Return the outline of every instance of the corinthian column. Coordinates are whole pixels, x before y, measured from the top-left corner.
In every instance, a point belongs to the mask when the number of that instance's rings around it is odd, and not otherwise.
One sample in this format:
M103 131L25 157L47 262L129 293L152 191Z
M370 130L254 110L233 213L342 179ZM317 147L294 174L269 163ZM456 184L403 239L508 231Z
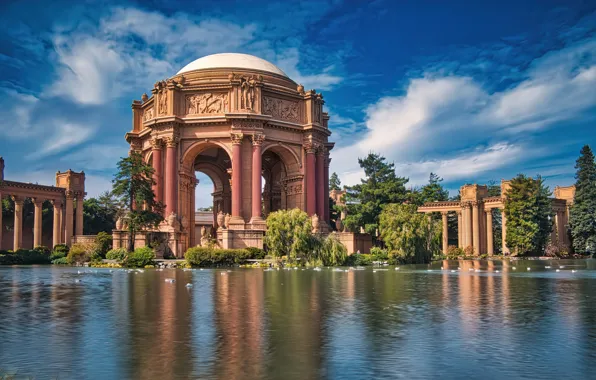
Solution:
M53 219L53 247L61 243L61 223L62 209L62 205L60 201L53 200L52 203L54 208Z
M315 215L316 211L316 197L315 176L316 168L315 163L315 159L316 145L311 141L309 141L304 144L304 146L306 153L306 211L309 216Z
M487 241L487 254L491 256L494 254L493 230L493 222L492 209L487 209L486 211L485 209L486 215L487 224L486 228L488 230L486 231Z
M83 224L84 212L84 193L80 192L76 194L76 222L75 235L83 235L83 228L84 222Z
M469 246L473 246L472 235L472 208L470 203L468 203L464 206L466 207L465 212L466 212L465 217L465 221L466 227L465 231L466 235L466 248Z
M237 223L243 222L242 211L242 146L244 135L241 133L232 133L231 137L232 141L232 218L234 218Z
M152 142L152 166L154 171L153 175L153 179L155 183L153 185L153 190L155 197L158 202L163 202L163 177L162 168L163 166L162 161L163 143L161 139L157 139L153 138L151 142Z
M70 190L66 190L66 199L65 222L65 238L64 243L69 246L70 246L72 242L73 230L73 222L74 212L73 207L74 193Z
M448 215L446 211L442 211L441 213L442 217L442 244L443 254L447 254L448 250L448 221L447 217Z
M480 252L480 238L479 207L479 203L476 201L472 203L473 209L473 240L474 254L479 256Z
M325 180L324 189L324 200L325 218L324 218L328 225L329 223L330 225L330 214L329 195L330 191L329 190L329 167L331 160L329 156L329 150L326 150L325 165L325 172L324 176Z
M166 203L165 207L166 217L173 213L177 213L177 188L178 176L176 172L176 155L177 137L169 137L166 140L167 149L166 147L166 184L165 193Z
M34 238L33 245L34 248L42 245L42 208L43 202L37 199L32 199L34 206L34 217L33 240Z
M501 213L502 217L502 254L504 255L509 253L509 250L506 245L507 225L507 220L506 215L504 210L503 209Z
M325 147L321 146L320 147L316 156L316 187L317 201L316 199L317 207L317 213L321 222L325 222L325 192L325 162L324 164L325 156Z
M12 196L12 200L14 201L14 232L13 251L17 252L16 251L22 248L22 217L23 199L19 198L15 196Z
M457 213L458 225L458 247L460 248L464 248L463 235L463 230L462 232L463 227L462 218L462 212L461 210L457 210L456 213Z
M252 192L251 196L252 208L252 212L251 223L254 224L262 223L263 219L261 215L262 209L262 177L261 173L262 169L262 144L266 137L262 134L254 134L252 137Z

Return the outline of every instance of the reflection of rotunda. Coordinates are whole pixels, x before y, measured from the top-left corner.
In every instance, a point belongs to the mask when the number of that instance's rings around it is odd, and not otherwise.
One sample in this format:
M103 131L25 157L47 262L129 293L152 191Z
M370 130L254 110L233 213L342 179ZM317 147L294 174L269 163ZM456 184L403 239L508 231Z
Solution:
M321 95L312 90L306 91L276 66L257 57L243 54L215 54L195 60L169 79L156 83L150 97L143 95L142 100L133 102L133 130L125 135L132 149L141 152L154 167L156 184L154 189L157 199L166 205L166 220L159 230L168 233L169 246L179 258L186 249L199 243L194 231L196 170L210 177L214 185L213 200L214 226L227 219L217 230L217 238L223 247L262 246L262 239L265 228L264 218L271 212L279 209L299 208L311 215L317 214L321 220L329 221L328 188L329 151L334 147L328 140L330 133L327 126L329 117L322 109L324 103ZM124 232L115 231L115 242L124 237ZM325 229L327 223L319 223Z

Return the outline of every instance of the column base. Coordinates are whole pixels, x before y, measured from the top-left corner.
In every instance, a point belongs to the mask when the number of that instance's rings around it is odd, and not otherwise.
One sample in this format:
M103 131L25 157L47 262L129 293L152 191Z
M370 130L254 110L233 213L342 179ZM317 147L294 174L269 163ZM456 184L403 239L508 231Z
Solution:
M244 229L245 225L245 222L243 218L239 216L232 216L229 221L227 227L227 229L236 230L240 229Z
M263 218L259 216L260 217L252 217L249 223L250 223L253 230L265 230L266 228L266 222Z

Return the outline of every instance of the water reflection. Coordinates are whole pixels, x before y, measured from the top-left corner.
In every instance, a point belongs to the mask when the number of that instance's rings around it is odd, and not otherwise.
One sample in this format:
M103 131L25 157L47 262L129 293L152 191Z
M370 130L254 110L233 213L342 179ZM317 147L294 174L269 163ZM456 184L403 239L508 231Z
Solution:
M253 269L188 271L174 270L136 272L45 267L0 268L0 368L44 379L59 375L59 379L147 379L188 378L231 379L460 378L464 377L511 378L588 378L596 368L596 306L594 299L596 280L595 261L509 262L507 261L443 261L430 266L402 266L400 270L374 271L294 270L266 271Z

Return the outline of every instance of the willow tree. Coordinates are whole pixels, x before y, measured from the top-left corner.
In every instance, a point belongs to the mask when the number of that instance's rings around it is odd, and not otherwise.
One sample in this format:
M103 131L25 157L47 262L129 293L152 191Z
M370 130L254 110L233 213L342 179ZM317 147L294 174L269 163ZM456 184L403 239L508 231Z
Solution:
M306 262L310 259L309 255L312 245L312 226L311 219L307 213L296 208L291 210L281 210L270 213L266 220L267 228L264 241L269 252L274 256L279 258L284 256L294 260L300 259L301 261Z
M134 237L136 232L151 228L156 228L163 219L163 205L155 199L155 195L152 188L155 183L153 179L153 168L145 162L141 154L137 152L132 152L129 156L121 159L118 163L118 172L114 175L112 193L127 209L125 218L128 226L128 252L134 251Z
M441 223L433 220L426 215L418 212L415 204L391 204L386 206L380 216L380 227L381 237L389 250L391 255L400 261L407 263L425 263L430 262L434 253L440 252L441 230Z
M553 215L549 189L545 186L541 177L533 178L520 174L510 181L510 187L507 191L504 209L507 222L507 228L506 243L514 255L534 254L539 255L543 253L545 247L548 243L553 223Z
M594 155L588 144L582 148L579 159L578 157L575 167L577 169L575 177L576 178L574 203L570 211L570 215L571 233L575 252L583 254L592 253L596 250L596 168Z

